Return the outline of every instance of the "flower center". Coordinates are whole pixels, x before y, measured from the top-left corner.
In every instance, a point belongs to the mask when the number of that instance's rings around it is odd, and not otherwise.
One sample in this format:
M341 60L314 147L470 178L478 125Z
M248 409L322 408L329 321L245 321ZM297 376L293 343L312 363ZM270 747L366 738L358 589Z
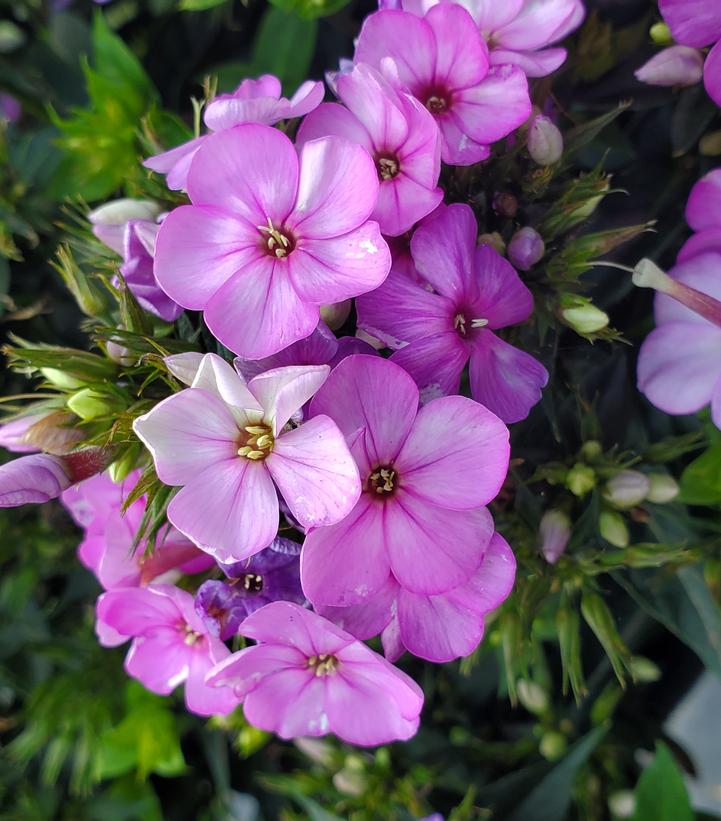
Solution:
M252 460L261 460L266 458L272 450L274 443L274 437L269 426L262 424L245 426L243 430L246 435L242 437L242 443L237 452L238 455Z
M468 330L468 325L470 325L470 329L476 329L484 327L488 324L489 320L482 318L475 318L468 321L465 315L461 311L454 316L453 325L457 333L462 337L466 337Z
M379 177L381 181L386 181L394 178L398 174L400 169L398 160L394 157L389 157L379 156L376 160L376 165Z
M315 677L325 677L335 674L339 665L339 660L333 655L327 654L313 655L307 659L307 668L314 670Z
M271 219L269 216L267 225L257 227L263 237L263 242L268 254L277 258L284 258L292 251L295 246L293 236L288 232L284 232L274 227Z
M184 643L189 646L192 646L202 639L202 635L193 630L187 623L183 623L179 629L184 633Z
M263 591L264 584L262 575L251 573L247 573L240 578L240 583L245 591L258 593Z
M440 93L431 93L427 98L425 103L427 108L432 114L437 115L444 113L448 108L448 102L445 96Z
M368 487L371 492L379 496L384 497L393 493L396 487L398 476L395 470L388 466L378 466L370 475L368 479Z

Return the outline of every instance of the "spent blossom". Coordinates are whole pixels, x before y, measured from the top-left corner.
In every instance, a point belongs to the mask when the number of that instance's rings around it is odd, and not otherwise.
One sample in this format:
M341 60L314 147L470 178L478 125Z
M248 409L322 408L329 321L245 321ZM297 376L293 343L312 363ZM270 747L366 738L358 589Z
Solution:
M383 234L396 236L410 229L415 223L434 209L442 201L443 193L438 186L440 171L440 135L432 115L420 102L410 95L394 89L379 73L369 66L361 64L337 78L337 94L346 107L333 103L323 104L305 118L299 129L297 141L300 145L309 140L331 134L351 140L363 146L373 158L380 184L377 204L371 216L377 221Z
M415 96L435 118L442 136L441 156L444 162L456 165L470 165L488 158L491 144L511 133L527 119L531 112L526 76L521 69L511 65L490 66L487 47L468 11L460 5L445 3L433 6L421 17L399 9L383 9L366 18L356 45L355 62L371 65Z
M535 358L502 340L494 331L523 321L530 316L533 306L532 296L511 265L488 245L476 246L477 225L471 207L461 204L440 207L417 228L411 241L411 252L419 280L395 269L381 287L358 300L359 325L370 334L382 340L395 350L392 359L412 375L425 395L457 394L463 369L470 359L470 384L472 396L506 422L515 422L525 418L540 398L548 377L546 370Z
M378 178L372 159L362 147L333 136L307 142L298 153L288 138L278 130L263 125L245 124L211 135L195 155L188 178L188 193L193 204L176 208L162 223L156 244L155 273L162 288L183 307L203 311L208 328L227 347L245 358L264 358L311 334L320 319L320 306L357 296L380 285L390 269L390 253L376 222L368 220L377 200Z
M295 428L288 424L294 413L304 405L324 382L330 370L328 366L289 367L270 370L246 382L228 363L214 354L206 354L190 387L164 400L134 422L134 430L151 452L159 479L166 484L182 487L168 505L168 520L198 546L224 563L244 559L265 548L276 536L279 520L277 488L294 516L305 528L326 526L342 520L354 507L360 492L357 468L339 429L329 417L321 415Z
M286 738L325 735L331 733L352 744L371 746L409 738L416 733L424 695L414 681L352 636L318 615L290 602L274 602L255 612L242 623L240 633L259 642L242 650L219 663L207 677L208 684L231 689L236 698L241 699L246 720L254 726Z

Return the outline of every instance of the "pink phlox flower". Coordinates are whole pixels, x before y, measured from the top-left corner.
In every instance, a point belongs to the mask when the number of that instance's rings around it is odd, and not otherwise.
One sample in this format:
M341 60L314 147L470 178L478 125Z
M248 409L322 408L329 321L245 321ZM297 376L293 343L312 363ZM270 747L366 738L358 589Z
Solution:
M256 611L241 624L240 632L259 643L244 649L218 664L207 678L208 684L232 688L235 697L243 700L244 715L250 724L286 739L333 734L354 745L371 746L409 738L416 733L424 696L413 680L352 636L317 614L289 602L274 602Z
M369 600L343 608L330 607L320 608L320 613L360 639L365 641L381 633L385 656L393 662L406 650L417 656L433 662L445 662L468 655L476 649L484 634L484 617L499 606L511 592L514 583L516 563L513 553L504 539L496 532L489 542L480 565L470 578L451 590L437 595L425 595L412 592L401 587L391 573L384 585Z
M511 265L490 246L476 246L477 224L471 208L465 204L440 207L416 229L411 242L411 251L416 271L425 281L420 282L395 269L379 289L360 298L357 303L359 326L395 350L392 359L412 375L425 395L449 395L458 393L463 370L469 359L471 396L508 423L523 420L540 398L548 379L547 371L535 358L502 340L494 331L526 320L532 314L532 296Z
M203 311L209 329L224 345L244 358L264 358L311 334L319 322L321 305L339 302L376 288L386 277L390 267L390 253L376 222L368 220L377 200L378 178L372 159L362 147L333 136L304 143L299 156L290 140L278 130L249 123L211 135L194 157L187 189L193 204L177 208L168 215L161 226L156 244L155 273L163 289L182 306Z
M443 193L438 186L440 171L440 135L434 119L426 108L411 95L395 90L380 73L369 66L361 64L337 78L337 93L344 106L334 103L323 104L305 118L300 127L297 139L298 144L331 134L348 139L363 146L374 159L380 185L377 204L371 216L378 222L384 234L396 236L408 230L420 219L432 211L442 201Z
M218 132L243 123L257 123L271 126L282 120L305 116L323 101L324 90L322 82L305 81L290 99L282 97L280 81L274 75L263 75L259 78L243 80L234 92L217 96L206 106L203 117L206 127L212 132ZM144 163L145 167L166 175L166 183L171 190L183 190L187 188L188 174L193 157L208 135L204 135L149 158Z
M204 356L191 387L164 400L134 422L134 430L151 452L159 479L166 484L182 487L169 504L167 515L170 522L203 550L224 562L243 560L266 547L276 536L279 520L277 488L292 513L305 528L326 526L342 520L354 506L361 491L357 469L338 426L328 416L318 416L295 428L288 422L324 382L330 370L327 365L277 368L259 375L247 382L225 361L212 353Z
M469 578L479 567L493 532L492 517L485 507L498 493L507 472L509 454L508 429L490 411L468 398L459 396L436 398L419 410L419 390L410 376L398 365L379 357L352 355L339 364L313 399L310 412L332 417L346 436L359 469L363 491L352 512L338 524L308 531L301 557L301 580L305 594L314 605L343 606L364 602L385 585L391 572L401 586L417 594L432 595L447 592Z
M125 667L127 674L138 680L150 691L166 696L183 683L185 691L185 701L188 710L199 715L229 714L237 705L238 701L229 688L208 687L205 683L205 676L214 666L229 656L229 651L222 641L209 632L195 611L193 597L188 593L171 585L160 584L139 588L120 588L106 592L97 601L97 620L102 629L108 629L124 640L132 639L131 646L125 660Z
M528 119L531 111L526 75L520 68L510 65L490 66L487 46L469 13L460 5L445 3L431 7L422 18L404 10L386 9L372 14L365 20L356 46L355 61L375 67L418 99L435 118L442 136L442 160L454 165L470 165L489 157L491 144L508 135Z
M469 12L488 45L491 65L514 64L522 68L528 77L542 77L551 73L561 66L566 58L566 50L559 47L547 48L564 39L582 24L585 14L583 0L492 0L458 0L459 4ZM433 6L447 0L379 0L379 8L400 8L421 16Z

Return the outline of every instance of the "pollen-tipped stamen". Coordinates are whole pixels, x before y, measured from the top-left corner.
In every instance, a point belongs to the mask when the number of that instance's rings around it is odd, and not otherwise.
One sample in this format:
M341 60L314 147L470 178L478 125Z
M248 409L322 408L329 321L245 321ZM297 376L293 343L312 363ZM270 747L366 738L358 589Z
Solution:
M339 661L334 655L326 654L313 655L307 659L307 664L308 668L313 669L316 677L323 677L335 674L339 665Z
M247 436L243 445L238 448L237 453L239 456L247 458L254 461L266 458L274 446L274 437L271 428L265 425L251 425L244 427L244 431Z
M717 326L721 328L721 301L714 298L696 289L675 280L657 266L651 260L643 259L636 266L633 273L633 283L638 287L651 288L672 298Z
M267 248L271 252L278 258L286 257L291 249L291 240L279 230L275 228L270 217L268 217L268 225L256 226L261 233L268 235L266 242Z

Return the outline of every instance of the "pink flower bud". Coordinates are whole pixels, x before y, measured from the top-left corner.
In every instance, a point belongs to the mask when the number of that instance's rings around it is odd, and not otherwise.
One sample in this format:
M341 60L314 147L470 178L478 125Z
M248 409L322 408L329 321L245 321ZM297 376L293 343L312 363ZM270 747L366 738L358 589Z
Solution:
M531 157L538 165L549 166L558 162L562 157L564 145L561 132L548 117L539 114L531 124L528 136L528 150Z
M19 458L0 466L0 507L15 507L30 503L43 503L55 498L72 484L68 471L61 458L45 454L33 454Z
M549 510L543 516L539 527L540 547L541 553L549 564L555 564L565 551L571 536L571 521L566 514L558 510Z
M691 86L700 82L703 76L704 57L698 49L680 45L676 45L662 50L635 72L636 78L641 82L652 85L661 86Z
M530 227L524 227L517 232L510 241L507 251L509 260L518 269L528 272L545 254L545 244L539 233Z

